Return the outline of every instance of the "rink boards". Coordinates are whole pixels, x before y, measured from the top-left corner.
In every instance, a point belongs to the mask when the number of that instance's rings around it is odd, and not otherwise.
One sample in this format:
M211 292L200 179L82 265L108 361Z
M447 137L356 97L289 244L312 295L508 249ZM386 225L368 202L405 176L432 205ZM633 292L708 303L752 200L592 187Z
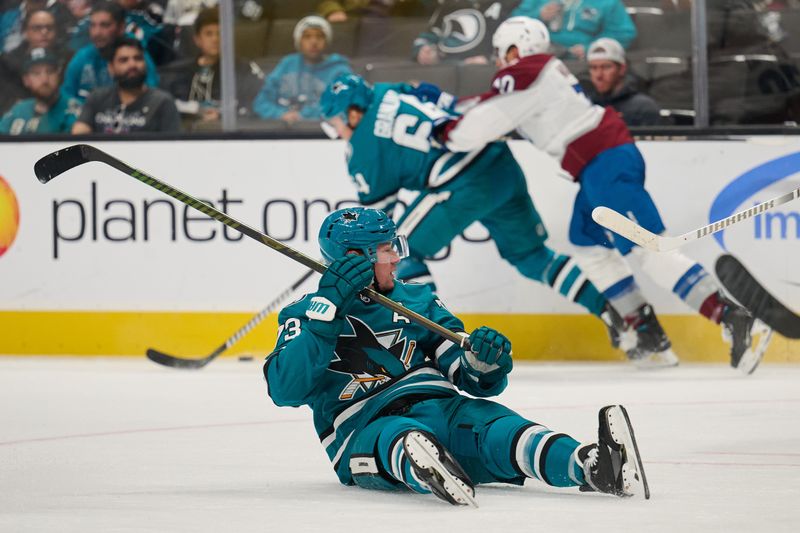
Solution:
M303 267L172 199L104 165L93 163L74 169L45 186L37 182L31 169L38 158L69 143L0 143L0 344L0 354L140 355L151 346L179 355L206 355L303 274ZM346 172L343 142L309 141L250 141L116 142L96 143L99 148L229 213L233 217L314 257L318 224L330 209L354 203L355 190ZM499 258L483 227L470 227L432 267L443 301L471 327L487 322L511 335L518 359L616 359L598 322L548 290L525 279ZM720 141L652 141L639 143L648 166L648 187L661 211L670 235L683 233L798 187L800 179L800 140L796 137L762 137ZM747 220L715 236L698 240L682 250L713 270L713 261L724 249L737 255L787 306L800 311L800 201ZM551 247L571 252L566 233L576 186L559 176L555 163L526 143L513 143L514 151L527 174L532 196L548 227ZM683 360L725 361L726 348L716 327L693 315L677 298L639 277ZM273 314L230 352L262 354L272 348L277 319ZM777 339L770 348L767 361L800 361L799 343ZM316 276L303 287L312 291Z

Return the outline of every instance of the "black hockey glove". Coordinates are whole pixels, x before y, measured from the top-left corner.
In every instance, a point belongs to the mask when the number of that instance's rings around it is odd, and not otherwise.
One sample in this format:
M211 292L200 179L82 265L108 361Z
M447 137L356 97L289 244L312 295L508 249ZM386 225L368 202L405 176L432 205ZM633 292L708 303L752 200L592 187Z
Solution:
M495 330L484 326L473 331L469 338L471 350L465 350L461 357L461 367L471 379L487 384L495 384L510 372L513 366L510 340Z
M318 292L311 299L305 314L311 319L307 327L313 332L324 337L335 338L339 335L343 326L343 318L356 299L359 292L371 284L374 276L373 265L365 256L352 254L338 259L332 262L320 280Z

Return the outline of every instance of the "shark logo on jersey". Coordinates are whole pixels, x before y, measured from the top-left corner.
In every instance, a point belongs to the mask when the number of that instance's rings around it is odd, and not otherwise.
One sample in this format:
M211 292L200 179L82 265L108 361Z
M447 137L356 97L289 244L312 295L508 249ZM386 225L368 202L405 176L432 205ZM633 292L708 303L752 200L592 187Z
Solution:
M353 335L340 335L334 353L336 357L329 366L330 371L350 375L351 379L338 396L340 400L351 400L359 390L365 392L405 372L409 367L416 343L402 336L403 332L402 328L379 332L375 332L361 320L352 316L345 317L353 330Z

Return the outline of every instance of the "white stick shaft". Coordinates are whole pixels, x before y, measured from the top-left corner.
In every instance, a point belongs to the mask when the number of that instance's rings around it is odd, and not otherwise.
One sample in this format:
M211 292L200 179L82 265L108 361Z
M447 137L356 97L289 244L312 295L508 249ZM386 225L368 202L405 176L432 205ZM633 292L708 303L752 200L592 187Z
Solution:
M595 208L592 213L592 218L600 225L618 234L647 249L662 252L672 250L681 246L688 242L722 231L730 226L800 197L800 188L796 188L788 193L761 203L725 218L681 235L673 237L656 235L619 213L609 208L602 206Z

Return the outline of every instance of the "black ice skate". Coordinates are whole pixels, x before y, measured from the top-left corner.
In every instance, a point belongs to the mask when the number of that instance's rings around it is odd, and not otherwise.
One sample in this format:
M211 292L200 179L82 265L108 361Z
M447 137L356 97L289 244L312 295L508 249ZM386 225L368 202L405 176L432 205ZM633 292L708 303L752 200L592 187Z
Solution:
M470 505L474 507L478 507L475 497L475 490L474 485L464 470L443 446L429 433L412 429L403 437L403 444L406 456L417 477L426 484L433 494L445 501L454 505Z
M635 348L627 352L628 357L639 369L652 369L672 367L679 365L679 360L672 350L670 341L659 322L652 307L648 304L644 304L631 316L626 317L626 321L636 333L637 341Z
M606 303L600 316L606 327L613 348L622 350L631 359L637 344L637 336L635 331L629 326L618 312L613 307L610 303Z
M582 491L595 491L623 497L641 495L648 500L650 496L649 489L632 427L626 410L621 404L603 407L599 413L598 443L581 447L577 452L578 458L582 463L587 484L579 488Z
M725 305L721 319L723 339L731 344L731 366L746 374L752 374L762 359L772 335L772 330L757 320L749 311L733 302L722 297L720 298ZM753 346L753 333L761 335L758 344Z

